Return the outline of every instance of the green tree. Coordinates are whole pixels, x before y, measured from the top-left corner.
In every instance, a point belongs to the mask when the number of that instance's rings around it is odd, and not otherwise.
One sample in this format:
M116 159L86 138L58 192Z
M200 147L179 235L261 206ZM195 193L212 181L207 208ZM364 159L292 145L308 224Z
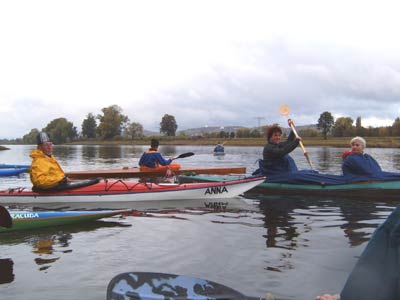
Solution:
M349 117L341 117L336 120L334 125L332 131L333 136L338 137L352 136L354 133L353 119Z
M392 135L395 136L400 136L400 118L398 117L397 117L394 122L392 126Z
M255 138L260 138L261 136L261 132L257 129L259 128L253 128L250 132L250 137Z
M250 136L251 130L248 128L240 128L238 129L237 129L236 133L236 137L239 138L249 138Z
M73 126L73 123L64 118L58 118L53 120L42 130L49 134L51 139L53 143L58 144L60 144L71 141L77 137L78 136L76 127Z
M111 139L117 136L120 136L122 132L125 128L127 123L129 122L129 118L122 114L122 110L119 106L115 105L111 105L102 109L103 115L98 115L97 117L100 121L100 122L97 128L97 132L100 138L105 140L107 139Z
M83 120L82 125L82 136L85 138L94 138L96 137L96 133L97 125L95 116L91 113L90 112L87 116L87 118Z
M136 137L137 138L143 137L143 127L140 123L134 122L133 122L129 124L128 125L125 130L126 137L127 136L129 136L133 141Z
M28 134L27 134L23 136L22 141L25 144L36 144L37 142L37 136L39 132L40 131L36 128L32 129L31 130Z
M325 140L327 139L327 136L328 134L331 130L334 124L334 118L331 113L326 111L321 114L319 120L318 118L317 128L321 130Z
M360 136L364 136L365 134L365 130L362 126L361 122L361 118L360 116L356 118L356 126L355 131L356 135Z
M178 128L176 121L174 116L167 114L165 114L162 119L160 123L160 133L163 133L167 135L168 136L175 136L177 128Z

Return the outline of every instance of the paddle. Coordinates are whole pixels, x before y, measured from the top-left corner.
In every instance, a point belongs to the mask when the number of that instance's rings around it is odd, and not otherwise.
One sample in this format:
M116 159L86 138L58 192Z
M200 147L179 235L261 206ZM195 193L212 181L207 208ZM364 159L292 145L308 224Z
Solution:
M299 142L300 147L301 147L306 158L311 168L312 169L313 169L313 165L310 158L309 157L308 153L305 148L301 140ZM279 109L280 114L287 117L290 111L290 109L288 105L281 105ZM296 137L296 138L300 139L300 138L297 132L293 123L291 122L290 126L292 130Z
M267 293L264 298L246 296L239 292L231 288L218 283L203 279L188 276L162 273L140 272L129 272L119 274L112 279L108 285L107 290L107 300L133 299L150 300L161 300L165 299L182 300L204 300L208 299L219 300L261 300L259 299L272 300L276 298L271 294Z
M189 157L194 155L194 153L192 152L186 152L188 153L183 153L176 157L172 158L172 160L174 160L180 158L184 158Z
M12 226L12 220L11 216L6 208L0 205L0 227L11 228Z

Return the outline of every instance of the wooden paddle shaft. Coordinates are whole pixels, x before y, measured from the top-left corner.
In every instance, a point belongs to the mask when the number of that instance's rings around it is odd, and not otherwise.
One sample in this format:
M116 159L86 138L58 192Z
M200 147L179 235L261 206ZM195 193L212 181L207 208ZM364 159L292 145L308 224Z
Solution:
M308 162L311 168L312 169L313 169L313 165L310 158L309 157L307 152L301 140L299 140L299 144L303 151L304 155L305 155ZM296 138L300 139L300 138L295 128L293 123L290 123L290 126L292 130L296 137Z

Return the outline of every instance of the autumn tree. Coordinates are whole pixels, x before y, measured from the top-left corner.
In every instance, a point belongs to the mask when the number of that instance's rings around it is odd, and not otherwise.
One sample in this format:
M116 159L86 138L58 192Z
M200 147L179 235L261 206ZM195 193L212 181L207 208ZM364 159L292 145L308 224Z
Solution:
M49 134L51 139L53 143L58 144L66 143L67 142L71 141L77 137L78 136L76 127L74 126L72 122L70 122L65 118L58 118L53 120L42 130Z
M361 136L365 135L365 130L362 126L361 122L361 118L360 116L356 118L356 122L355 131L356 135Z
M36 128L32 129L31 130L28 134L27 134L23 136L22 140L24 144L36 144L37 142L37 136L39 132L40 131Z
M86 118L86 119L83 120L82 125L82 136L85 138L94 138L96 137L96 133L97 125L95 116L91 113L89 113Z
M392 126L392 135L395 136L400 136L400 118L398 117L397 117L394 122Z
M327 136L328 134L331 130L334 124L334 118L331 113L326 111L321 114L319 120L318 118L317 128L321 130L325 140L327 139Z
M162 118L161 122L160 123L160 133L163 133L167 135L168 136L175 136L177 128L178 128L176 121L174 116L167 114L165 114Z
M129 122L129 118L122 114L122 109L116 105L111 105L113 106L106 107L102 109L103 115L98 115L97 118L100 122L97 128L97 132L100 138L105 140L107 139L111 139L117 136L120 136L122 132L125 128L127 123Z
M139 137L139 138L143 136L143 127L140 123L136 122L131 122L133 123L129 123L125 130L125 135L129 137L133 140Z
M341 117L336 120L334 125L332 129L332 135L336 137L340 137L349 136L353 135L354 133L353 119L349 117Z

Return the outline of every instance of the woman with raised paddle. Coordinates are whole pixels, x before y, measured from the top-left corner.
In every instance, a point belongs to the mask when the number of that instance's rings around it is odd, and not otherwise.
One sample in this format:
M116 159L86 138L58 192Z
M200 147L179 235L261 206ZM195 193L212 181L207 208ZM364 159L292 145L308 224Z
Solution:
M341 175L320 174L313 170L313 166L311 161L299 135L298 135L293 122L289 117L288 124L291 129L291 131L286 141L281 142L282 130L278 125L271 126L268 131L267 136L267 143L264 148L263 153L263 160L259 160L259 168L252 175L262 175L267 176L266 182L283 183L291 183L298 184L307 183L330 184L341 184L346 183ZM289 154L300 145L311 168L310 170L298 170L298 169L294 161ZM280 108L280 114L287 116L289 112L289 107L285 105Z
M281 142L282 134L282 129L277 125L273 125L268 129L267 138L267 142L263 150L263 161L264 175L271 176L277 175L298 170L294 160L290 157L289 153L293 151L299 144L300 138L295 136L295 134L291 131L286 141ZM290 118L288 121L289 127L292 122Z

